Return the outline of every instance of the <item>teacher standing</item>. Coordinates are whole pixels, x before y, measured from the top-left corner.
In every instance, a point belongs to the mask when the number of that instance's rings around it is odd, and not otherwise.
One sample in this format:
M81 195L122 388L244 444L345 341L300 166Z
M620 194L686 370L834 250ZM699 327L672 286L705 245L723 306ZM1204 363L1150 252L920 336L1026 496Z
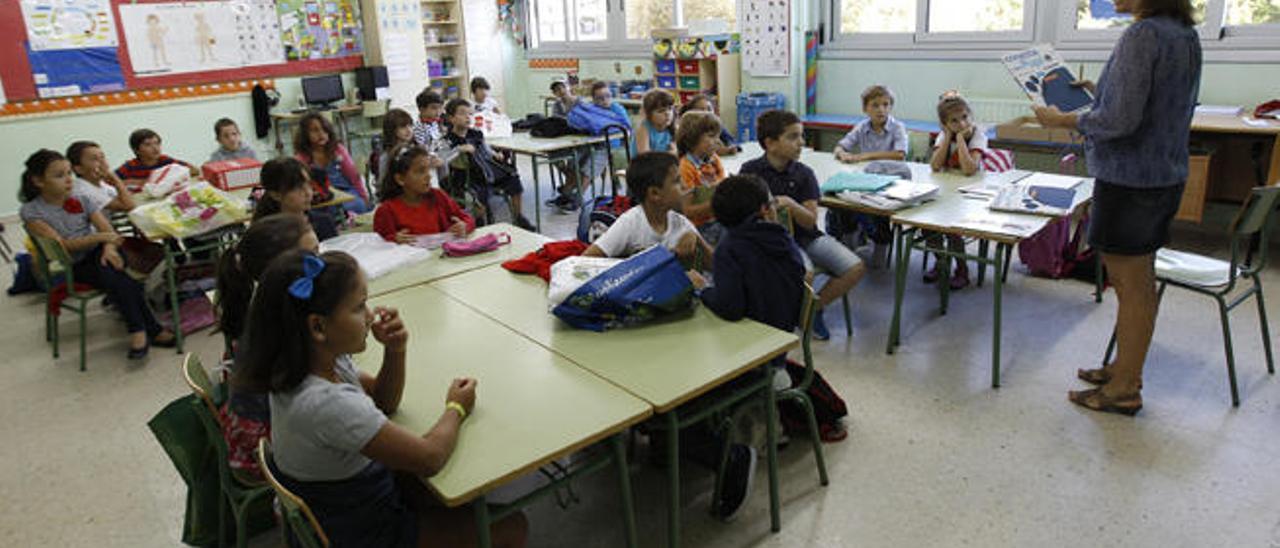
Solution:
M1202 55L1189 0L1115 0L1116 12L1132 14L1135 19L1119 39L1097 83L1077 82L1095 93L1093 110L1080 114L1065 114L1052 107L1033 107L1042 126L1075 129L1084 135L1088 171L1095 179L1089 244L1100 251L1119 304L1115 330L1118 346L1114 361L1098 369L1080 369L1077 376L1099 388L1068 392L1069 400L1091 410L1132 415L1141 409L1142 370L1152 337L1158 304L1154 265L1155 251L1167 243L1170 224L1178 208L1188 172L1188 146L1190 126L1199 89Z

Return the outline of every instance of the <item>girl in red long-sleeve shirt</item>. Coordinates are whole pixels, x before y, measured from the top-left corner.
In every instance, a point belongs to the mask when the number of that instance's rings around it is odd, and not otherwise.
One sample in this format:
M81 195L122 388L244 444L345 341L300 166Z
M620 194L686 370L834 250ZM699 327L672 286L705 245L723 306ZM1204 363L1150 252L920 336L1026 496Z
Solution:
M443 191L431 186L432 169L429 152L411 143L391 151L387 172L383 176L379 191L380 204L374 214L374 230L386 240L399 243L411 243L417 235L438 233L448 231L459 237L464 237L475 229L475 220Z

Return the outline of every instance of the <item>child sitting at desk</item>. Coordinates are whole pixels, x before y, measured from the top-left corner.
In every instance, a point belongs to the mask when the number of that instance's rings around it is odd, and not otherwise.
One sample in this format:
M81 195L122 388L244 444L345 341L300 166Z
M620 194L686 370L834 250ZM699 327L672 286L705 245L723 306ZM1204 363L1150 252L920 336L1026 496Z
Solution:
M972 108L958 92L950 91L940 95L937 111L942 130L935 141L930 163L933 171L957 170L967 177L982 172L982 155L987 146L987 139L984 132L972 122ZM970 284L967 263L964 259L955 258L956 265L949 283L952 289L962 289ZM956 253L963 253L965 247L963 237L948 234L945 238L947 250ZM940 275L943 260L948 260L939 255L936 266L924 275L925 283L934 283ZM937 247L941 244L942 236L935 233L925 232L930 246Z
M131 193L109 167L104 153L97 143L89 141L75 141L67 148L66 155L76 176L73 191L81 193L99 203L99 208L114 212L127 213L136 206Z
M835 158L840 162L853 163L877 160L893 160L902 161L906 159L909 141L905 125L891 115L895 100L893 92L884 85L872 85L861 94L863 112L869 117L856 126L838 142L834 151ZM828 229L835 227L848 227L850 232L859 225L874 243L874 256L881 259L887 255L887 247L893 237L887 218L836 211L830 211L828 219L834 214L838 216L839 222L828 222ZM837 229L831 234L838 239L842 239L843 234Z
M587 256L625 258L659 243L671 249L681 261L697 272L709 266L712 249L698 234L694 225L679 211L683 201L677 160L675 156L661 152L648 152L635 156L628 170L628 192L638 207L633 207L621 215L583 254Z
M715 314L731 322L746 317L789 332L797 328L806 273L802 252L786 229L777 220L770 191L764 180L754 175L737 175L726 178L715 190L711 203L717 217L728 231L716 250L712 270L715 283L702 292L701 299Z
M429 155L424 149L412 144L407 144L388 153L388 169L382 179L379 189L379 205L374 216L373 230L388 241L400 243L412 243L417 235L438 233L447 231L458 237L464 237L475 229L475 221L444 191L431 186L432 168Z
M835 158L841 162L852 163L876 160L905 160L908 147L908 138L905 125L891 115L895 99L891 90L882 85L874 85L867 88L861 95L863 112L869 117L857 125L839 141L834 152Z
M77 283L89 284L106 293L126 320L129 336L128 359L135 360L145 359L150 346L172 347L175 343L174 334L159 325L146 303L142 284L125 273L125 261L118 248L124 238L115 231L99 208L102 204L74 191L71 165L60 153L43 148L26 159L19 196L21 201L20 215L27 233L55 241L63 247L74 263L61 266L71 270Z
M557 80L550 83L550 90L555 99L551 111L552 116L566 118L572 109L582 102L581 98L576 96L571 87L567 85L564 81Z
M386 174L390 157L394 151L407 144L416 144L416 139L413 132L415 123L412 117L408 112L398 108L389 110L383 119L382 136L382 147L378 156L376 176L375 181L380 181Z
M523 186L515 168L501 161L501 156L486 143L483 133L470 127L472 116L471 104L464 99L455 98L447 103L445 109L446 119L450 129L442 139L451 148L442 153L444 162L448 165L455 159L464 154L467 161L466 176L478 191L482 203L487 209L491 188L503 191L509 201L514 225L527 230L535 231L534 225L522 214L522 200Z
M707 112L697 111L686 113L680 121L677 132L677 146L680 159L680 174L686 193L682 212L697 226L700 233L712 246L716 246L723 229L715 220L711 207L710 200L713 189L725 176L725 169L715 152L721 127L715 115Z
M670 93L661 89L652 89L645 94L642 101L642 122L636 127L633 145L633 152L637 154L650 151L676 153L674 117L674 100Z
M133 131L129 137L129 145L135 156L116 169L116 176L132 191L137 191L145 184L154 170L176 163L189 168L193 177L200 177L200 169L184 161L175 159L162 153L161 138L155 131L144 128Z
M418 110L418 118L413 122L412 132L414 141L430 151L433 145L445 132L443 121L441 117L444 107L444 101L439 94L428 89L420 93L415 99Z
M731 156L741 151L741 147L738 145L736 140L728 130L722 126L719 137L719 142L716 147L715 152L718 156ZM701 94L692 98L681 107L679 111L679 117L683 117L687 112L696 111L706 112L716 114L709 96Z
M275 259L264 273L250 308L248 342L241 366L235 372L235 382L246 389L268 392L271 417L272 470L282 483L306 502L333 546L382 546L473 545L475 524L470 508L449 509L428 500L419 479L435 475L445 467L459 440L459 433L475 402L476 379L459 377L450 382L441 415L427 432L414 432L387 419L398 409L406 381L406 349L410 333L394 308L367 307L367 283L360 267L350 255L335 251L318 256L308 251L292 250ZM527 532L525 516L516 512L492 525L493 546L523 546ZM365 351L368 332L383 346L381 366L376 376L357 370L351 356ZM401 483L392 471L406 472Z
M484 77L477 76L471 80L470 87L475 112L491 112L495 114L502 114L502 111L496 99L489 94L491 90L490 85Z
M236 356L245 352L248 344L244 336L249 306L258 282L271 260L292 249L302 249L317 252L320 242L307 220L299 214L278 213L255 219L229 252L222 254L217 267L215 304L219 329L223 335L226 355L234 372ZM242 389L234 383L229 383L227 400L220 409L223 435L227 445L229 466L261 479L255 454L259 440L270 433L270 416L267 393Z
M764 180L777 200L778 206L789 218L794 239L802 250L806 265L812 272L816 267L832 276L819 292L813 330L815 339L826 340L830 336L823 317L823 308L855 287L867 270L859 257L833 237L822 232L817 226L817 206L820 192L814 171L799 161L803 142L803 127L798 117L790 111L772 110L762 114L757 120L757 137L766 154L743 165L739 173L756 175Z
M313 112L303 116L299 122L295 137L294 147L295 157L306 165L323 170L331 186L353 195L355 199L342 205L344 209L355 214L366 213L370 208L369 197L355 164L345 146L339 142L336 132L332 124L318 112Z
M229 118L221 118L215 122L214 129L215 137L220 147L210 154L209 162L213 162L247 158L256 160L256 153L251 147L242 143L241 134L237 124Z
M309 222L320 242L338 236L337 224L328 209L318 210L312 208L314 191L309 168L295 158L279 157L268 161L263 166L260 173L260 183L264 191L256 204L253 216L254 221L279 213L286 213L304 216Z

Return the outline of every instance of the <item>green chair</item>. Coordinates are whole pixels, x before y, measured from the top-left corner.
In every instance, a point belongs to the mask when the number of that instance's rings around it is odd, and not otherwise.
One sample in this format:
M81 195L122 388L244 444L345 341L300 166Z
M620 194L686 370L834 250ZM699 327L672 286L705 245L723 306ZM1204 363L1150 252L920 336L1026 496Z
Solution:
M1280 199L1280 187L1255 187L1232 225L1230 232L1231 262L1163 248L1156 253L1156 278L1158 282L1158 303L1168 285L1172 285L1211 297L1216 301L1221 322L1229 383L1233 406L1240 406L1228 312L1255 295L1268 373L1273 375L1275 371L1260 274L1266 267L1269 235L1271 231L1273 214ZM1103 363L1109 363L1116 344L1116 336L1113 330ZM1237 279L1248 279L1253 283L1236 293ZM1175 267L1189 264L1197 265L1193 272ZM1256 256L1250 249L1250 243L1256 239L1258 245Z
M845 323L847 337L852 337L852 332L851 309L850 307L848 293L841 295L842 306ZM787 228L788 232L794 234L794 219L789 215L785 213L785 209L777 209L779 221ZM833 278L839 275L838 273L832 273L815 265L815 275L825 275ZM821 309L815 309L815 312L821 313ZM813 320L810 317L809 321Z
M79 342L80 354L79 367L82 372L86 370L87 313L90 301L103 296L103 292L97 290L81 291L76 289L73 271L74 262L60 241L33 234L29 234L36 245L33 263L36 278L45 289L47 302L45 307L46 327L46 340L51 342L54 360L59 357L59 330L58 319L48 304L52 299L53 292L59 286L52 283L60 268L66 288L66 296L60 304L59 309L74 311L79 317Z
M196 355L188 353L183 361L183 374L185 381L202 403L197 413L204 427L209 443L215 448L220 486L228 504L219 505L219 546L225 546L226 512L229 505L233 514L236 530L236 544L238 548L244 548L247 544L249 516L255 504L266 499L272 492L271 487L264 483L256 485L234 475L228 461L228 449L223 434L214 398L214 387Z
M271 450L268 439L260 439L257 454L258 464L271 488L275 491L284 515L286 529L291 530L300 543L305 548L327 548L330 544L328 539L314 515L303 500L283 486L274 476L268 464L271 459Z
M825 487L829 482L822 447L820 432L818 428L813 405L808 395L809 388L813 381L815 370L810 346L813 322L817 299L811 286L806 284L802 304L800 320L801 338L801 345L805 369L804 376L799 383L776 394L778 401L791 400L800 405L805 412L821 483Z

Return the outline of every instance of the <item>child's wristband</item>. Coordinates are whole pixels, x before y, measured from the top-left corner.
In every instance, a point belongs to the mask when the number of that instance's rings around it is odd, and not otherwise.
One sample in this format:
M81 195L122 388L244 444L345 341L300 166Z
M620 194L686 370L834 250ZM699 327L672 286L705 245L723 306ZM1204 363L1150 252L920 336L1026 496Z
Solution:
M450 401L446 403L446 409L451 409L455 410L458 414L461 420L465 420L467 416L467 413L464 407L459 403L455 401Z

